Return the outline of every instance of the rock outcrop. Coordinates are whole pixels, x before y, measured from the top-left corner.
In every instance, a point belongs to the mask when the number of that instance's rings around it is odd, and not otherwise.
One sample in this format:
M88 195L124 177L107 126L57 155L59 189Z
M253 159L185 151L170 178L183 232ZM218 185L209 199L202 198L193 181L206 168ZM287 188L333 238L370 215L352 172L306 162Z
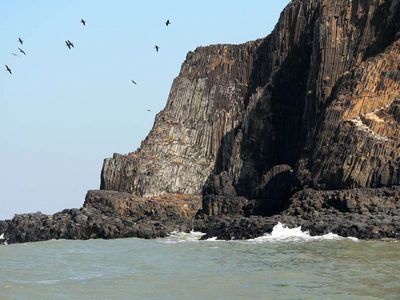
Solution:
M51 216L36 215L16 216L12 221L0 222L0 234L3 230L10 241L40 240L51 237L70 238L141 236L151 237L164 235L177 224L182 224L181 229L193 227L207 233L205 237L216 236L220 238L247 238L270 232L278 220L292 226L301 226L314 234L332 232L364 238L399 237L400 135L400 0L293 0L284 10L273 32L265 38L239 45L216 45L199 48L188 54L178 77L174 80L166 106L156 117L152 130L136 151L126 155L116 154L104 162L101 174L101 191L90 192L80 213L80 221L75 220L77 211L67 211ZM202 208L196 213L197 204L188 200L202 198ZM18 234L24 230L28 233L23 238ZM145 230L138 230L138 221ZM158 198L151 202L148 197ZM101 228L108 228L105 234Z
M114 154L113 158L105 159L101 175L101 189L118 191L131 193L142 196L170 193L199 194L208 176L212 171L219 153L225 153L228 149L220 150L221 140L226 139L230 132L239 126L245 110L245 106L243 100L247 92L247 86L253 67L253 57L261 40L240 45L219 45L199 48L188 54L178 77L174 80L166 106L156 117L153 128L136 152L126 155Z
M166 107L156 118L153 129L137 151L127 155L117 155L104 161L101 189L121 191L142 195L155 195L165 193L201 193L207 178L225 172L229 177L237 195L257 200L258 213L270 215L283 209L292 192L305 185L317 189L338 189L400 185L399 124L400 79L400 33L400 2L384 0L358 1L294 0L285 8L274 31L264 39L239 45L218 45L199 48L188 55L179 75L174 81ZM287 165L295 178L280 180L281 190L286 187L289 193L279 193L273 183L265 190L265 180L277 181L270 176L281 165Z
M182 195L165 195L161 198L155 197L141 198L130 194L108 191L88 191L83 208L77 209L67 209L53 215L46 215L39 212L37 213L16 215L13 219L0 222L0 242L19 243L57 239L86 239L101 238L105 239L131 237L149 238L164 237L174 230L183 231L190 231L193 227L193 219L202 204L200 196Z

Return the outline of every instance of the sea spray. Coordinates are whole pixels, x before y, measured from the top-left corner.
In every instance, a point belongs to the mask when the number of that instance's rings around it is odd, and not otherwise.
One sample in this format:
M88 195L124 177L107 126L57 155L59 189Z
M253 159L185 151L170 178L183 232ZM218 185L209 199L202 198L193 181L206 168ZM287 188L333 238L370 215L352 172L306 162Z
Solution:
M261 236L247 241L255 242L278 241L306 241L327 240L340 240L345 238L340 236L336 234L330 233L320 236L311 236L309 231L302 231L301 226L293 228L291 228L279 222L274 227L270 234L265 234ZM356 241L359 239L350 237L350 240Z
M358 241L358 238L349 237L345 238L340 236L336 234L330 233L320 236L311 236L309 231L302 231L301 226L293 228L290 228L284 224L278 222L278 224L274 226L272 232L269 234L267 233L259 237L253 239L243 240L239 240L242 242L253 242L257 243L270 242L312 241L325 240L337 240L348 239L354 241ZM182 232L173 232L166 238L160 240L168 244L172 244L190 242L198 242L205 233L192 231L188 233ZM212 242L213 241L219 241L215 236L204 241ZM235 242L235 239L231 240Z

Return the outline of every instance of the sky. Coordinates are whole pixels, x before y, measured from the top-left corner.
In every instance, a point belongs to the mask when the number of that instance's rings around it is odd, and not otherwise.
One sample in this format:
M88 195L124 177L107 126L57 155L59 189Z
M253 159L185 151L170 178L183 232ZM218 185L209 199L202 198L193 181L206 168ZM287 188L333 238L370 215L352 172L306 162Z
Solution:
M289 0L216 1L206 0L189 5L187 1L77 0L0 0L0 108L0 219L11 218L17 213L36 212L53 213L66 208L81 207L87 190L99 188L101 167L104 159L116 152L124 154L136 150L153 125L155 114L165 106L173 79L179 74L180 67L188 52L199 46L224 43L235 44L264 37L272 31L283 8L288 4ZM71 51L65 45L65 40L71 40L75 46ZM12 76L4 69L6 64L12 69ZM87 21L85 28L80 22L81 17ZM19 36L25 41L23 45L18 44ZM26 56L19 52L18 46L26 52ZM171 25L166 27L164 23L169 18ZM160 46L158 54L154 48L156 44ZM20 57L14 57L9 53L18 53ZM137 85L130 83L131 78L136 81Z

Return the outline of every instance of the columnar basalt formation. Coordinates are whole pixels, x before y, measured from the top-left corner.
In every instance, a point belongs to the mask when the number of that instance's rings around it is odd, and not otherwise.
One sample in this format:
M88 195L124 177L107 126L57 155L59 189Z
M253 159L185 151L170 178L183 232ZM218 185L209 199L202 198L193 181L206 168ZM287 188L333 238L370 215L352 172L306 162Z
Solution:
M234 155L221 167L221 171L227 171L232 178L239 193L249 198L255 197L265 175L275 166L285 164L290 165L301 182L299 187L306 184L318 188L373 187L400 184L399 171L399 124L396 120L396 102L399 96L400 86L397 77L399 66L399 33L400 1L295 1L286 8L276 29L260 46L258 53L262 66L252 78L251 86L255 92L249 96L249 102L242 126L238 129L237 140L232 146ZM386 115L376 119L375 114Z
M160 194L165 192L200 193L208 175L224 172L230 179L237 194L248 199L256 199L265 214L272 214L284 208L290 194L280 194L270 184L268 193L261 192L265 186L265 180L277 166L288 165L297 180L291 180L288 189L293 191L305 185L319 189L386 186L400 184L399 131L400 66L399 53L400 1L377 0L361 1L294 0L284 10L277 25L271 34L264 39L240 45L219 45L201 48L189 54L179 75L174 82L166 107L156 118L153 129L137 151L125 156L117 155L105 161L102 174L102 188L144 195ZM270 196L279 194L282 200Z
M104 161L101 179L101 188L107 190L123 191L140 195L156 195L166 193L176 193L199 194L203 185L214 166L220 149L220 141L240 124L245 109L243 100L247 91L247 85L253 66L252 59L260 41L256 41L240 45L219 45L201 48L189 53L181 69L179 76L174 80L166 106L157 116L153 128L136 152L126 155L114 154L113 158Z
M278 221L291 226L301 226L315 235L330 232L364 238L400 238L400 0L293 0L283 11L275 28L266 38L239 45L216 45L199 48L188 54L178 77L174 80L166 106L156 117L152 130L136 151L125 155L117 154L104 161L101 177L101 191L90 191L81 210L66 210L52 216L37 214L19 215L12 220L0 221L0 241L17 242L61 238L105 238L135 236L144 237L164 236L173 230L200 230L206 232L205 238L215 236L219 238L250 238L270 231Z

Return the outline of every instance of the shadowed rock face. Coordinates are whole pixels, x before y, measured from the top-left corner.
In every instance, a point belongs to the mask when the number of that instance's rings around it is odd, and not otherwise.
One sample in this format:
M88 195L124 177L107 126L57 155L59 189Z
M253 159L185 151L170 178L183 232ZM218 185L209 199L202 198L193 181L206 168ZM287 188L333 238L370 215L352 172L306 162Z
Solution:
M305 185L318 189L342 189L356 187L376 187L400 184L400 129L399 125L400 73L400 0L378 0L362 1L294 0L285 8L274 31L267 38L240 45L218 45L199 48L189 53L179 75L174 81L165 109L157 115L153 129L136 152L126 155L115 154L112 159L106 159L103 166L101 188L143 195L153 195L165 193L181 193L200 194L209 175L224 172L230 179L237 195L256 200L258 207L264 207L264 213L269 214L285 207L285 202L293 191ZM276 167L287 164L296 180L281 180L270 178ZM265 189L265 177L272 182L278 181L276 189L270 185ZM278 192L286 185L291 192L287 194Z

